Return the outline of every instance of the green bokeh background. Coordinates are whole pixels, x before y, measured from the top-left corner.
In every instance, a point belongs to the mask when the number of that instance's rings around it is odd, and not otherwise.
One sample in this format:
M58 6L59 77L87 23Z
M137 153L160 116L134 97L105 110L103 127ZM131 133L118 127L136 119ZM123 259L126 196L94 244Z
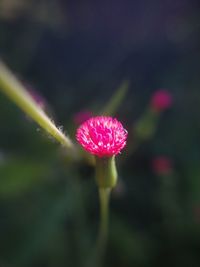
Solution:
M161 115L154 135L140 144L134 152L126 158L126 149L117 159L120 183L118 189L112 195L109 241L105 266L121 267L200 266L200 138L199 118L200 114L200 49L200 2L194 0L154 1L107 1L53 0L49 1L13 0L0 0L0 56L20 79L40 93L48 104L48 110L57 125L62 125L65 132L73 138L76 126L73 119L75 114L82 110L90 110L95 114L103 110L123 81L129 80L129 89L115 113L129 131L128 148L137 141L132 130L146 111L152 95L157 89L166 88L173 96L173 106ZM95 170L84 162L71 163L67 153L1 93L0 95L0 267L39 266L43 267L86 266L93 250L98 226L98 196L93 177ZM159 176L153 171L151 161L158 156L167 156L173 163L173 174L168 176Z

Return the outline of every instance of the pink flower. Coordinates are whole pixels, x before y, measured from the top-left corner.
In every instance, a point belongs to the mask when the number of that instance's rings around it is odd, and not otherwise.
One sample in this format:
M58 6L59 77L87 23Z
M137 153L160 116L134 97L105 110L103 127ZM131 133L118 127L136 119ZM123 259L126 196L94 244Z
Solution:
M127 131L123 127L121 123L116 119L111 117L101 116L96 116L98 117L93 117L83 123L78 129L76 135L78 142L82 145L84 149L92 154L96 155L99 157L110 157L119 153L125 147L126 143L127 135Z
M87 110L82 110L82 111L75 113L73 117L73 120L76 125L78 125L84 122L93 116L92 114L93 113Z
M160 156L155 158L152 160L152 168L154 172L158 175L167 175L171 173L173 168L172 165L173 165L171 159L167 158L169 157L164 156Z
M152 97L150 104L153 109L154 110L158 112L163 111L170 107L171 107L172 103L173 103L173 99L171 93L166 90L163 89L161 90L156 91Z

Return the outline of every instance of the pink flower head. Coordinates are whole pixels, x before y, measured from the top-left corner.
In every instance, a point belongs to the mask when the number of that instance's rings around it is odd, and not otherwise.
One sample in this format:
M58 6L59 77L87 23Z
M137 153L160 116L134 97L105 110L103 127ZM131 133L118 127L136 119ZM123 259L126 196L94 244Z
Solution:
M121 123L116 119L111 117L101 116L96 116L98 117L93 117L83 123L78 129L76 135L78 142L82 145L84 149L92 154L96 155L100 157L109 157L118 154L125 147L126 143L127 135L127 131L123 127Z
M150 104L153 109L158 112L163 111L170 107L171 107L173 100L172 95L166 90L163 89L161 90L156 91L152 97L151 102Z
M158 175L166 175L171 173L173 168L172 165L173 165L171 159L167 158L169 157L162 156L161 156L154 158L152 161L152 167L154 172Z
M74 114L73 119L74 123L77 125L81 124L93 116L92 114L93 113L87 110L83 110L81 111L80 111Z

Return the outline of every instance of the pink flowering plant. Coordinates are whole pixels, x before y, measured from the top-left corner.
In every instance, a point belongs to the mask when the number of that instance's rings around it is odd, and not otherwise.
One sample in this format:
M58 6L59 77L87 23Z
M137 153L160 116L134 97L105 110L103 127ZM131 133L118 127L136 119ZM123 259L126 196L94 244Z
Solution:
M153 94L153 95L151 99L150 105L152 110L159 113L171 107L173 103L173 100L171 94L165 89L161 89L157 91Z
M99 157L110 157L119 154L126 144L127 132L122 125L117 119L111 117L101 116L96 116L98 117L93 117L89 119L80 126L77 130L76 137L78 141L86 151L90 153Z
M173 98L171 94L168 90L164 89L160 89L156 91L155 91L151 97L148 105L146 110L139 120L134 124L133 129L134 134L136 138L139 143L145 141L149 140L154 136L158 126L160 117L161 117L162 113L171 107L173 103Z
M108 214L108 205L110 192L112 188L116 185L117 179L117 174L115 162L115 156L120 153L125 146L127 137L127 132L119 121L115 118L103 116L96 116L98 117L93 117L84 122L78 129L76 135L77 140L86 151L94 155L96 160L96 181L99 188L99 192L101 208L101 221L99 233L98 246L100 255L104 252L107 236Z
M160 156L153 158L152 163L152 168L155 173L155 174L160 175L168 175L172 173L173 167L172 160L166 156Z
M95 252L95 264L92 260L91 266L103 266L103 259L105 255L108 232L109 210L109 200L111 192L117 183L118 175L115 159L125 148L127 143L128 132L123 125L118 119L111 115L115 113L118 106L122 100L127 90L128 82L123 83L115 95L102 111L102 114L96 116L88 110L77 113L74 117L74 122L76 126L78 125L75 135L77 142L76 142L68 136L58 127L55 124L45 111L43 105L41 105L41 99L35 91L26 90L23 84L16 79L16 78L3 62L0 62L0 90L12 101L44 130L51 136L61 144L63 148L69 152L68 154L75 163L84 159L81 149L81 146L89 158L94 157L95 179L99 193L100 211L100 222L98 235ZM158 121L158 114L168 108L172 105L172 96L165 90L159 90L152 97L149 105L146 114L142 116L130 131L128 135L133 135L135 144L139 140L139 142L149 139L155 132ZM162 169L168 165L164 160L157 160L154 164L154 168L158 170ZM134 151L130 145L128 149L124 151L124 156Z

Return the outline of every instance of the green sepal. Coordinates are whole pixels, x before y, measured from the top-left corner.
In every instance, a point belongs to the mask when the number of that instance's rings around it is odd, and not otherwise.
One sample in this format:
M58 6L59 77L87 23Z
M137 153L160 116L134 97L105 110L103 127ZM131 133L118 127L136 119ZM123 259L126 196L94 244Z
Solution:
M95 176L98 187L103 188L112 188L116 185L117 179L117 173L115 161L115 156L109 157L97 157L97 156L95 157L96 161L96 174Z

